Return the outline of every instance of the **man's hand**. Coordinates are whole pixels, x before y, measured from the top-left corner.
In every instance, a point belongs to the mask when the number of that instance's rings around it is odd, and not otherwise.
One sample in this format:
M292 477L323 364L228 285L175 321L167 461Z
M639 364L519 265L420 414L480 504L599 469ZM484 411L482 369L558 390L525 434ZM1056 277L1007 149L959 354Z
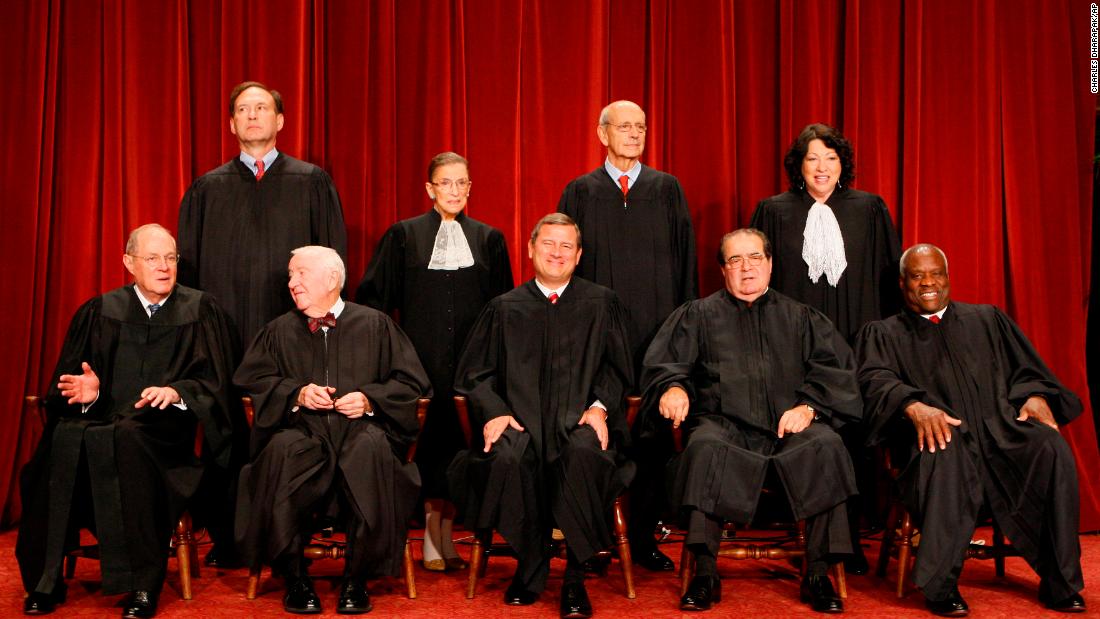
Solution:
M326 387L317 385L311 383L301 389L297 398L297 405L303 407L314 410L331 410L335 407L331 396L335 391L335 387Z
M94 402L99 393L100 385L100 380L87 362L81 362L82 374L78 375L61 375L57 385L62 396L69 398L68 404L80 404L85 405Z
M688 413L690 405L690 401L686 392L682 387L674 386L668 389L661 397L659 403L659 412L661 416L672 421L674 429L679 427L686 417Z
M813 422L814 414L807 405L803 404L785 411L782 415L778 425L778 438L783 438L784 434L793 434L798 433L806 429Z
M495 443L508 427L511 427L518 431L523 432L524 428L520 426L516 419L510 415L504 415L492 419L485 424L483 429L484 447L483 451L488 454L493 443Z
M577 425L587 425L595 431L602 450L606 450L608 445L609 436L606 422L607 414L605 410L597 406L593 406L586 410L582 415Z
M134 408L142 408L148 405L162 410L175 403L179 402L181 398L176 390L169 386L162 387L147 387L141 393L141 398L135 403Z
M940 409L918 402L914 402L906 407L905 412L916 428L918 446L922 452L926 445L931 453L935 453L937 444L941 450L946 449L947 444L951 442L952 434L951 427L961 425L961 420L952 417Z
M1041 396L1031 396L1020 409L1017 420L1022 422L1031 418L1058 431L1059 427L1054 419L1053 414L1045 398Z
M366 415L374 415L368 399L365 394L359 391L355 391L344 395L334 401L334 406L336 411L344 415L350 419L356 419Z

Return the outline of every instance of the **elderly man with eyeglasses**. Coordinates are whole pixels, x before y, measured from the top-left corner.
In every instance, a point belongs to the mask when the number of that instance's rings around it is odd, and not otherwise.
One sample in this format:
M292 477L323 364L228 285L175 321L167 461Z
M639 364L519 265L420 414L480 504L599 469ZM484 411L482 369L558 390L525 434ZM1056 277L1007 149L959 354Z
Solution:
M676 427L684 425L685 448L670 468L670 497L689 527L685 543L696 559L696 573L680 603L683 610L706 610L722 596L715 562L724 520L746 525L753 520L767 477L780 483L794 519L806 520L806 574L799 594L817 612L842 612L843 606L827 576L828 567L853 551L844 502L857 492L852 463L834 426L860 419L861 407L851 350L822 313L769 289L772 261L770 245L764 233L750 227L724 235L717 255L726 287L706 298L684 304L666 320L647 351L643 374L644 398Z
M165 574L170 533L188 498L195 492L203 471L194 453L196 426L202 424L205 449L216 463L228 457L231 377L235 362L228 318L208 294L176 284L178 256L174 239L161 225L147 224L131 232L122 260L135 282L84 302L72 319L45 402L47 419L41 442L20 478L24 511L15 550L27 595L23 605L25 614L48 614L65 599L66 587L61 574L66 551L74 546L80 526L92 529L98 539L103 594L130 593L123 603L122 617L153 617Z
M640 369L644 352L661 323L675 308L697 296L695 237L685 195L677 178L640 163L649 130L645 112L634 102L622 100L609 103L600 113L595 133L608 153L602 166L570 182L563 192L557 210L570 216L579 226L585 239L585 251L576 270L576 275L614 290L629 311L627 327L636 370ZM673 562L658 549L653 535L664 505L663 472L672 451L670 437L664 426L645 423L652 417L643 410L635 427L635 437L630 455L639 467L632 489L629 534L634 562L654 571L673 570Z

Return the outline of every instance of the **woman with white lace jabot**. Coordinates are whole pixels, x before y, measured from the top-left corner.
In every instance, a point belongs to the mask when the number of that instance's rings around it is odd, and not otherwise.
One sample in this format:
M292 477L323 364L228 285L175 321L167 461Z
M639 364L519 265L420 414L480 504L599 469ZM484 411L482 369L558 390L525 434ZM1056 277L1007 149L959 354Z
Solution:
M425 214L393 224L382 237L356 292L356 301L394 315L411 340L432 383L433 397L415 456L421 475L425 511L424 568L435 571L462 569L467 565L457 552L452 539L454 508L447 496L446 468L459 450L466 447L453 403L454 369L468 332L486 302L514 287L505 239L501 231L469 217L464 212L472 187L467 160L454 152L445 152L434 156L428 166L425 190L433 205Z
M784 294L821 311L832 321L839 334L851 343L864 324L898 313L901 306L898 278L899 240L888 210L881 196L854 189L855 167L853 147L839 131L822 123L806 126L791 145L783 161L791 187L787 192L761 200L752 217L751 226L764 232L771 241L773 261L770 286ZM843 561L849 574L866 574L870 568L859 543L863 504L872 509L876 490L875 463L865 445L865 429L860 423L838 428L855 466L860 496L848 501L848 519L855 552Z
M806 127L793 142L783 162L791 185L789 191L761 200L752 216L751 226L764 232L770 238L773 254L771 288L819 310L829 317L841 335L850 343L864 323L892 315L900 309L897 264L900 254L898 237L886 205L880 196L851 188L855 170L853 148L840 132L823 124L811 124Z

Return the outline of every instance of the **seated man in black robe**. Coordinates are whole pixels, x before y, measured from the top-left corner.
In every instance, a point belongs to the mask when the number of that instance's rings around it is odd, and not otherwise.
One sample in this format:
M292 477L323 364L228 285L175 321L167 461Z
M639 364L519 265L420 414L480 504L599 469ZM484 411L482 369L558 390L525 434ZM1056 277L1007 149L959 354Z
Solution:
M207 447L217 459L228 450L232 335L227 316L207 294L175 284L178 258L174 239L163 227L150 223L131 232L122 260L135 282L83 303L72 319L46 400L47 420L41 443L20 477L24 510L16 550L27 598L24 602L25 614L47 614L65 599L66 589L61 572L65 553L76 545L79 527L92 528L98 540L104 594L131 592L123 604L122 617L153 617L165 575L169 538L188 498L196 491L202 471L194 452L196 425L201 420Z
M683 423L687 437L684 451L670 465L671 503L680 509L688 524L687 546L696 558L697 574L680 602L683 610L707 610L722 597L716 559L723 521L751 523L767 476L773 473L782 484L794 518L807 521L806 573L800 596L820 612L840 612L844 609L827 576L828 566L853 552L844 501L856 493L853 465L833 425L860 419L861 407L852 365L852 353L823 314L770 289L771 251L766 235L756 229L741 229L723 236L718 255L726 289L680 307L666 320L647 352L643 377L645 399L658 400L658 412L678 427Z
M365 613L372 607L363 581L370 577L399 575L409 520L421 485L416 466L405 462L404 453L418 431L416 412L418 398L430 395L430 384L410 340L386 314L339 298L346 278L344 264L334 249L316 246L295 249L289 264L289 290L297 308L275 319L257 334L233 380L252 397L255 413L251 444L252 461L242 469L236 523L237 544L248 567L256 568L266 562L286 579L285 610L297 613L322 612L302 552L311 535L312 515L338 503L347 534L344 577L337 604L337 613Z
M907 309L895 316L866 325L857 338L858 375L868 415L872 442L888 444L901 471L898 482L906 505L922 533L913 578L925 595L928 608L937 615L964 616L969 610L957 587L967 548L983 502L1015 548L1040 576L1039 599L1054 611L1077 612L1085 610L1078 530L1078 484L1073 455L1057 428L1082 413L1081 400L1060 384L1016 325L996 307L949 301L950 285L946 257L937 247L922 243L907 250L900 261L900 284Z
M519 555L518 567L504 597L508 605L534 604L545 585L549 570L549 545L552 526L561 529L567 542L568 559L561 596L562 617L590 617L592 610L583 582L583 563L611 544L610 506L630 478L629 470L620 468L615 457L627 438L624 401L632 376L631 353L622 307L613 291L572 275L581 254L579 229L570 217L556 212L541 219L533 230L528 248L536 278L489 302L471 332L457 369L455 391L470 398L470 427L481 431L468 452L460 452L450 468L452 491L469 527L482 534L495 528Z

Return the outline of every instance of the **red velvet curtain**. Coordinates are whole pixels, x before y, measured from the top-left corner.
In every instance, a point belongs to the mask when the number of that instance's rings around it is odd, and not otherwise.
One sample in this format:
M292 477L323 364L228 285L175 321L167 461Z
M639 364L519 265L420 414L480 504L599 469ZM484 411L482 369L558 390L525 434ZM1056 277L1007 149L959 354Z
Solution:
M655 0L552 1L540 0L160 0L8 2L0 29L0 126L4 227L0 240L4 291L11 297L0 331L0 407L11 412L0 426L0 494L6 521L18 518L16 472L37 439L38 421L19 412L22 394L43 392L69 319L81 301L126 281L119 254L128 229L155 220L174 230L179 199L192 179L236 154L228 129L226 94L239 81L256 78L282 91L288 107L279 149L324 166L338 184L349 229L350 279L357 279L386 226L429 208L422 187L428 158L452 148L471 160L471 215L506 231L515 271L529 278L524 239L537 217L552 210L566 181L599 165L603 156L594 132L598 111L610 99L633 98L649 112L646 163L680 176L690 202L698 237L703 293L715 290L721 281L711 258L721 232L746 224L757 201L784 189L781 156L799 128L816 120L839 126L857 146L857 187L884 195L907 243L934 241L950 255L956 298L1002 305L1017 319L1057 374L1087 402L1084 341L1091 241L1091 173L1096 97L1089 93L1089 3L1083 0L958 2ZM1100 465L1091 413L1087 412L1063 431L1076 452L1081 476L1083 529L1100 529L1100 483L1091 474Z

